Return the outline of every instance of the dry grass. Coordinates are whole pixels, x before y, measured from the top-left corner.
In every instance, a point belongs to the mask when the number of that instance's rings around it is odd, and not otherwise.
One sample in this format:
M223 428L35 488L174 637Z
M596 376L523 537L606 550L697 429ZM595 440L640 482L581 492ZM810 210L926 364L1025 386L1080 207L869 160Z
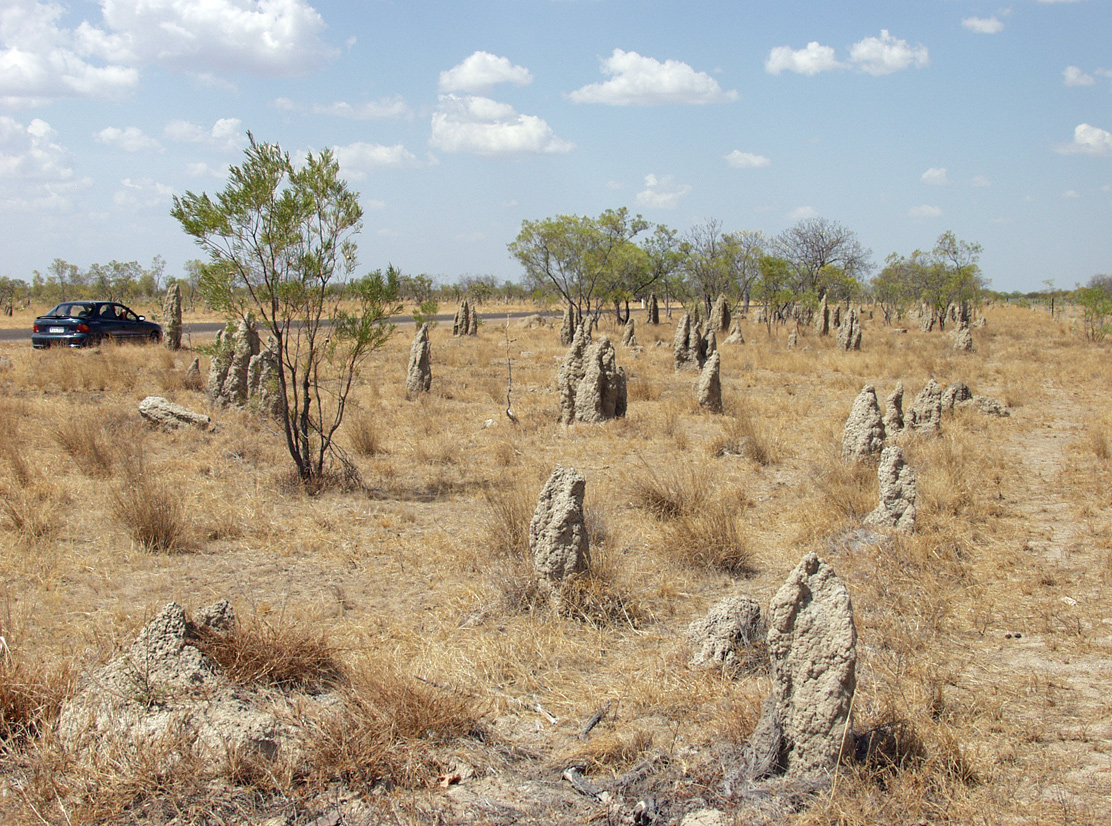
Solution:
M840 766L836 784L785 823L1092 822L1106 809L1107 781L1093 755L1108 754L1108 644L1098 608L1112 598L1112 461L1108 354L1036 312L994 307L971 356L957 356L938 334L895 334L866 321L864 350L844 354L810 333L789 353L780 334L744 321L745 344L720 347L731 409L722 417L701 416L691 395L693 376L671 368L671 324L639 327L642 351L617 353L631 376L629 418L597 426L558 427L555 372L563 353L553 328L512 328L515 425L505 417L505 334L492 323L476 338L452 339L443 325L434 331L434 392L417 403L404 403L405 331L366 361L340 439L362 484L329 486L310 495L293 483L281 433L246 412L209 410L203 394L182 377L194 353L120 347L84 352L6 350L14 365L0 374L0 533L6 635L23 655L0 661L0 692L13 733L0 758L3 819L18 823L263 822L292 806L307 821L362 795L363 816L395 822L485 822L497 815L460 801L480 796L536 822L586 822L598 813L552 771L574 761L602 785L654 754L666 757L629 794L665 800L676 820L696 799L731 811L720 786L770 687L763 669L727 675L689 671L684 629L722 597L742 590L764 605L807 550L830 560L852 594L859 637L855 732L877 741L862 760ZM228 596L247 619L233 639L205 643L240 684L275 692L336 692L328 713L302 713L310 759L284 763L237 753L201 766L180 736L132 745L124 763L81 768L52 740L50 721L70 679L112 655L167 600L197 602ZM877 497L876 465L842 463L838 444L846 412L863 383L874 384L882 399L900 379L911 400L930 376L1013 404L1011 420L947 414L939 439L900 438L919 485L919 532L869 544L857 532ZM526 538L538 491L554 465L574 466L586 477L592 567L561 592L559 614L534 576ZM134 406L147 393L164 394L217 420L213 433L146 431ZM454 800L425 787L457 761L475 767L474 787ZM604 699L613 705L586 742L576 734Z

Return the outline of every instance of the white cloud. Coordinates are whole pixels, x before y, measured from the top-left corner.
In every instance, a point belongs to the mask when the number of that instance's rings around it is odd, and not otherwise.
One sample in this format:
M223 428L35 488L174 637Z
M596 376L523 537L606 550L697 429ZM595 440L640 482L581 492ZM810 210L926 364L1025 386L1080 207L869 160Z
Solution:
M1072 189L1064 191L1060 196L1065 199L1077 199L1081 198L1080 193Z
M451 69L440 72L438 90L443 93L454 92L481 93L489 91L493 86L502 83L510 83L517 86L524 86L532 82L534 76L524 67L512 64L510 60L484 51L476 51L462 62Z
M345 118L355 120L367 120L403 118L411 116L412 112L402 97L399 95L380 99L353 104L341 101L337 101L330 104L319 104L305 105L284 97L275 98L270 105L276 109L302 114L307 113Z
M66 211L72 208L72 196L79 190L91 185L90 179L79 177L72 168L68 151L56 142L57 133L44 121L35 118L26 126L10 117L0 116L0 208L29 211Z
M921 175L921 182L931 185L944 185L948 183L947 171L946 168L930 168Z
M222 179L226 179L231 165L225 165L218 169L212 167L208 164L203 162L193 162L186 165L186 174L192 177L208 177Z
M131 209L146 209L169 203L173 194L172 187L159 183L148 178L125 178L121 180L122 189L117 191L112 198L115 206Z
M1058 147L1057 151L1063 154L1080 154L1096 156L1112 156L1112 133L1100 128L1084 123L1075 127L1073 142Z
M811 41L804 49L793 50L788 46L773 47L764 65L766 72L777 75L786 70L810 76L825 71L842 68L842 64L837 61L833 47L820 45L817 41Z
M221 74L241 72L266 77L303 75L317 68L336 54L320 40L326 25L318 12L306 0L101 0L104 28L85 22L76 29L76 37L89 54L119 55L122 62L133 64L152 63L177 69Z
M930 65L928 49L920 44L912 48L905 40L892 37L887 29L883 29L880 37L867 37L851 46L850 59L853 64L866 73L874 75L884 75L905 69L911 66L921 68Z
M975 33L982 34L996 34L1003 30L1004 24L995 16L988 18L971 17L962 19L962 26L966 29Z
M789 221L799 221L819 217L817 212L812 206L800 206L790 211L786 216Z
M430 146L449 152L463 152L488 156L508 154L543 153L565 153L574 148L573 144L556 137L549 125L540 117L518 114L512 106L479 96L458 96L450 94L440 96L440 110L433 114Z
M384 201L376 199L370 199L372 200L361 201L361 204L365 210L371 209L378 210L385 209L386 205Z
M1078 67L1072 65L1063 70L1064 85L1069 86L1090 86L1095 84L1095 78L1091 75L1084 72Z
M908 210L909 217L917 219L931 219L943 216L943 212L939 207L928 205L922 205Z
M645 189L638 193L636 197L636 203L640 206L648 208L669 209L676 209L682 200L692 191L692 186L685 184L677 184L669 175L659 180L654 174L650 174L645 177Z
M211 130L183 120L173 120L164 127L164 136L171 140L182 142L200 143L210 147L224 151L236 151L247 145L247 139L240 120L235 118L223 118L216 121Z
M569 93L567 98L576 103L596 103L616 105L704 104L738 100L737 91L723 91L717 82L705 72L696 72L689 64L669 59L662 63L655 59L615 48L611 56L601 61L601 71L613 78L604 82L590 84Z
M377 169L392 168L412 168L420 165L418 158L399 144L389 146L360 142L334 148L334 153L345 175L357 180L365 178L367 174Z
M123 129L115 127L108 127L93 134L94 139L100 143L120 149L126 152L162 151L162 146L157 140L148 136L140 129L136 127L130 126Z
M113 55L105 55L103 61L93 59L73 32L59 27L57 23L66 10L60 5L29 0L5 0L0 11L0 106L21 107L40 105L57 98L118 98L138 87L139 73Z
M811 41L804 49L793 50L788 46L780 46L772 49L765 63L766 72L777 75L786 70L808 75L813 75L826 71L851 67L872 75L884 75L914 66L920 68L929 65L929 51L924 45L910 46L907 41L893 37L886 28L879 37L867 37L854 44L850 50L849 63L841 63L836 58L834 48Z
M977 187L989 187L992 185L990 180L985 175L978 175L974 176L971 182L972 186Z
M771 162L769 158L760 155L733 150L732 152L725 156L725 159L730 166L736 168L756 168L769 166Z

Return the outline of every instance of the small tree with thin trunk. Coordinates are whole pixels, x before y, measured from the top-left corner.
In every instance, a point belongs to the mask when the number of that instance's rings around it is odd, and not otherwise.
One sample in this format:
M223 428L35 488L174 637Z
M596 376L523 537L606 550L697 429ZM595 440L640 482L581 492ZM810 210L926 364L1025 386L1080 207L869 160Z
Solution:
M354 237L361 228L362 211L356 194L339 175L339 165L330 150L308 155L303 165L296 167L278 144L257 143L251 133L244 163L230 169L227 187L214 197L189 193L175 199L171 214L208 254L198 287L208 305L238 319L253 313L265 333L274 338L278 355L278 391L284 404L283 426L287 446L301 480L308 485L319 484L340 452L332 440L342 420L357 366L365 356L385 343L394 329L388 317L398 311L399 272L393 268L348 281L357 264Z

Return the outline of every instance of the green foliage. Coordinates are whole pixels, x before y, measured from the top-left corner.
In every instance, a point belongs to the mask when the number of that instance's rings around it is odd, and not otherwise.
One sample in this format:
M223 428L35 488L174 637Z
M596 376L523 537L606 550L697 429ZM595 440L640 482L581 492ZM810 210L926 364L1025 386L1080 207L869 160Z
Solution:
M754 298L765 305L765 321L770 334L772 321L774 315L783 313L786 308L799 299L799 294L795 288L795 279L792 266L787 260L774 256L764 255L759 259L758 274L754 288Z
M1109 331L1112 314L1112 276L1104 275L1093 276L1086 287L1080 287L1075 291L1074 298L1082 309L1084 332L1087 340L1095 342L1103 341Z
M564 215L538 221L524 221L517 237L507 249L524 267L528 284L533 288L555 291L567 302L586 312L596 309L618 289L624 289L631 293L651 282L646 261L632 241L650 226L641 216L630 216L626 208L607 210L597 218L572 215Z
M363 223L358 197L339 176L339 165L330 149L309 156L299 168L277 144L258 143L250 133L245 162L231 169L226 187L214 197L190 192L175 198L172 215L208 255L208 261L198 269L198 290L208 306L240 320L254 312L279 349L279 390L285 402L284 430L288 449L303 482L318 484L329 470L329 461L337 457L332 438L340 425L356 368L362 359L387 341L393 329L388 316L400 311L401 274L394 266L348 281L357 265L355 237Z
M437 322L433 319L439 310L439 303L434 299L430 299L421 303L412 315L415 323L418 328L425 323L429 323L435 326Z

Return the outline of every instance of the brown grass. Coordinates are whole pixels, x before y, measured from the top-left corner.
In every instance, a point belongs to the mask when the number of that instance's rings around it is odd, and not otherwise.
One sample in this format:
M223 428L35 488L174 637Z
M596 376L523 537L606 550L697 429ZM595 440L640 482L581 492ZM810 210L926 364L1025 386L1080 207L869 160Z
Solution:
M939 334L895 334L867 321L862 352L845 353L810 333L789 353L782 334L744 321L746 345L722 345L723 380L733 405L724 417L701 416L692 398L693 375L674 372L668 347L674 323L638 329L644 350L617 354L630 376L629 416L603 425L559 427L554 373L564 352L553 328L511 328L516 425L505 418L505 335L492 323L476 338L452 339L443 325L434 330L434 390L426 400L404 403L405 330L362 366L339 440L364 484L327 486L311 494L292 483L282 434L247 411L210 410L202 392L181 379L193 355L127 347L71 352L2 348L14 363L0 377L0 566L5 599L4 636L19 643L6 667L14 736L0 752L0 819L17 823L264 822L294 806L303 820L337 809L350 821L479 823L502 816L469 802L473 795L519 810L521 821L586 823L602 809L572 793L553 767L579 761L601 786L650 756L665 756L628 796L664 799L670 819L707 804L743 818L721 786L771 687L763 668L724 674L688 670L685 627L719 599L742 590L765 605L803 554L813 550L832 564L851 592L859 638L855 731L878 740L864 760L841 765L836 783L785 823L1091 823L1107 811L1108 708L1107 642L1099 611L1112 587L1112 477L1108 347L1090 345L1043 313L996 306L970 357L955 355ZM83 768L52 739L52 709L70 678L109 658L166 601L202 602L225 596L250 608L237 636L212 648L242 688L340 699L290 705L312 751L305 761L266 761L240 753L201 766L182 737L129 745L118 761ZM969 411L945 416L939 438L899 437L920 488L918 532L900 538L859 532L862 517L876 506L876 463L843 464L839 448L844 417L862 384L874 384L882 399L900 379L910 401L930 376L1013 404L1012 418L995 421ZM554 465L575 466L586 478L592 567L565 587L557 615L533 573L525 539L539 489ZM214 417L212 433L148 431L137 419L136 401L152 392ZM427 787L454 762L477 773L458 797ZM586 742L577 732L604 699L613 705Z

